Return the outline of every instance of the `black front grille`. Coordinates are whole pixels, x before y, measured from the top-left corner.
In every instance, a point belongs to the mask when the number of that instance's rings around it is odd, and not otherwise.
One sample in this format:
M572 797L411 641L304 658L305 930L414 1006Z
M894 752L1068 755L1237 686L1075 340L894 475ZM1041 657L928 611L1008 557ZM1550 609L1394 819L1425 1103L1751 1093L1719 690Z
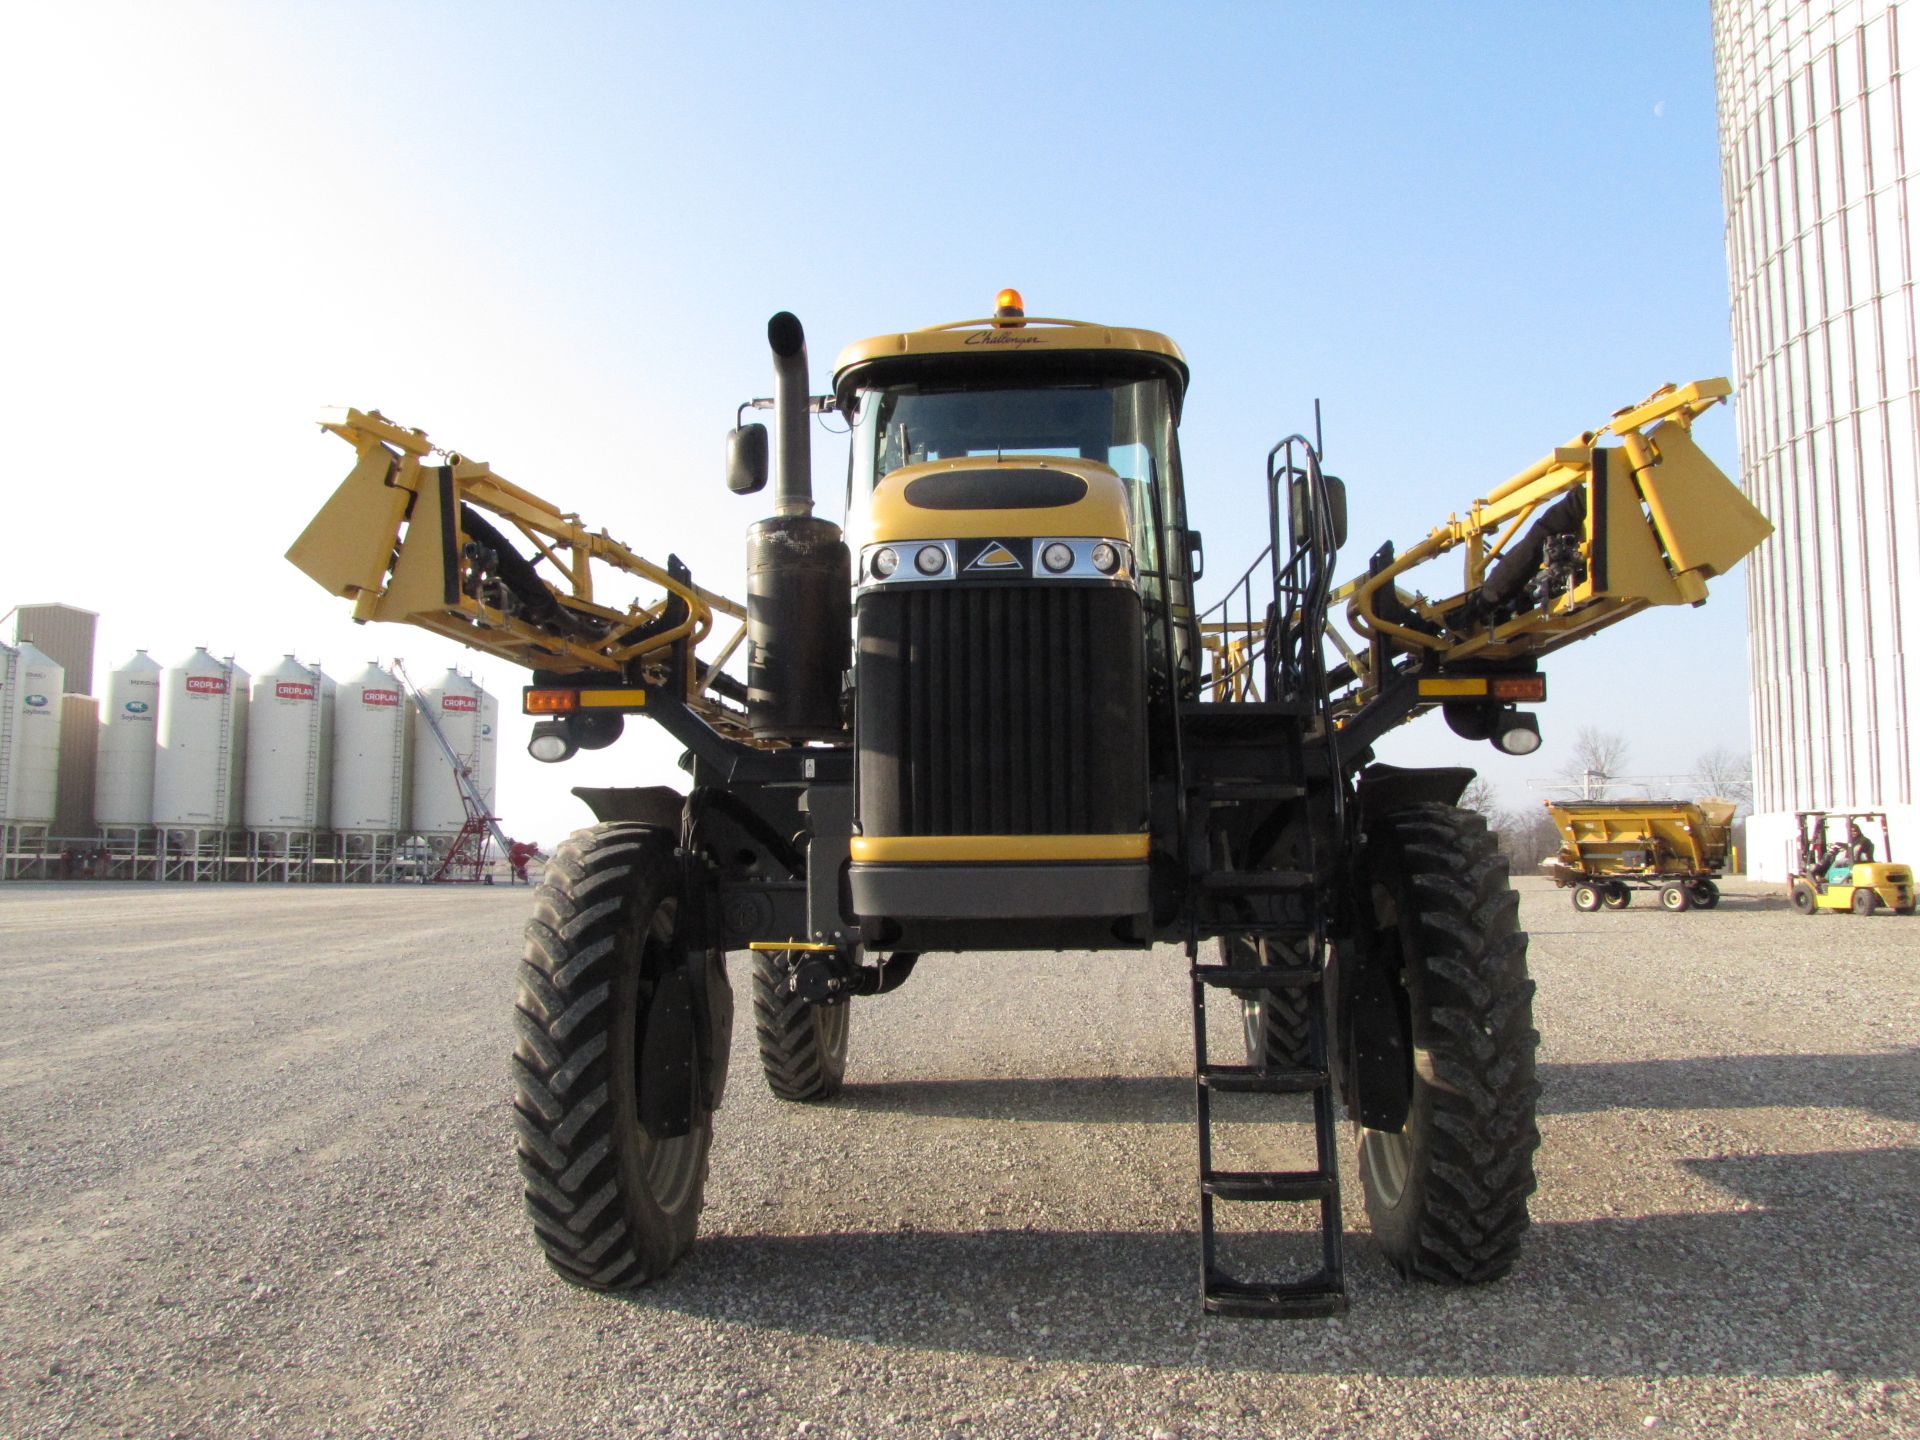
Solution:
M858 817L862 833L874 836L1136 833L1145 826L1147 807L1143 628L1138 597L1126 588L1055 583L1030 586L927 584L870 592L859 601L857 693Z

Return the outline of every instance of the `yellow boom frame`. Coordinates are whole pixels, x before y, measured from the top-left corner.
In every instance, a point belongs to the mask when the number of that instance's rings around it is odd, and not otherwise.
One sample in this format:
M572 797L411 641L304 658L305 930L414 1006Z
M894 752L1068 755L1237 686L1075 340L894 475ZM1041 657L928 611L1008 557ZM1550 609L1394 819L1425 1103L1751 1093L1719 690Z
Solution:
M323 421L321 426L354 446L358 457L352 470L286 554L289 560L329 591L354 602L354 618L412 624L534 670L665 681L674 646L705 641L722 615L739 623L711 662L687 666L687 700L720 728L734 733L737 714L706 693L705 677L716 675L745 637L746 607L656 565L617 540L495 473L488 464L437 449L423 431L400 426L375 411L349 410L343 419ZM539 578L562 613L543 624L481 584L462 507L504 520L548 570ZM610 607L594 598L593 562L602 562L663 592L655 600Z
M1639 403L1616 412L1603 427L1582 433L1490 492L1379 570L1336 590L1333 601L1346 600L1349 625L1365 639L1386 638L1394 649L1427 653L1444 663L1542 655L1654 605L1699 604L1707 597L1707 580L1725 573L1772 533L1773 527L1693 441L1690 431L1693 420L1731 393L1725 378L1664 387ZM1492 566L1544 505L1584 486L1588 489L1587 518L1579 543L1587 575L1562 594L1500 622L1456 630L1452 617L1484 583ZM1463 587L1458 594L1435 601L1390 590L1397 577L1456 548L1464 551ZM1379 602L1388 594L1431 626L1427 630L1383 617ZM1611 482L1602 489L1594 483L1603 463ZM1599 462L1602 436L1618 437Z

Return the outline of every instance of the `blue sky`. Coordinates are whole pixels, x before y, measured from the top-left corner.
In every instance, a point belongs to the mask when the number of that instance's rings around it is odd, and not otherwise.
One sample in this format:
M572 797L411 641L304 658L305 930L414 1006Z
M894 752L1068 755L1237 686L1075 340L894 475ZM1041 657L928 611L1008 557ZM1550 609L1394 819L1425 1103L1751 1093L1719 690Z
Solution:
M1324 405L1329 466L1350 485L1353 571L1382 539L1404 546L1541 453L1665 381L1728 373L1728 301L1706 6L935 5L68 5L11 11L0 56L7 336L0 354L13 421L0 434L8 540L0 605L60 598L103 612L100 675L139 645L170 662L202 643L260 670L291 649L341 675L372 656L406 655L419 675L456 659L453 648L403 630L364 630L279 557L346 468L347 449L312 426L324 405L376 406L578 511L656 559L676 550L709 587L740 593L743 529L766 507L724 492L720 444L739 400L769 391L764 320L787 307L807 323L816 389L850 339L985 313L1001 285L1021 287L1032 311L1165 330L1184 347L1195 374L1183 431L1192 513L1222 581L1253 557L1265 449ZM1451 739L1436 718L1403 733L1388 758L1479 764L1509 804L1528 803L1587 723L1627 735L1636 773L1682 773L1709 747L1747 748L1744 587L1734 576L1703 610L1642 617L1552 660L1543 754L1523 763ZM554 772L525 761L518 717L506 723L500 804L509 829L554 838L585 818L567 786L670 777L672 749L652 734ZM1697 433L1730 472L1736 460L1732 415L1716 411ZM839 494L845 451L817 436L820 492ZM519 673L481 657L472 667L511 706Z

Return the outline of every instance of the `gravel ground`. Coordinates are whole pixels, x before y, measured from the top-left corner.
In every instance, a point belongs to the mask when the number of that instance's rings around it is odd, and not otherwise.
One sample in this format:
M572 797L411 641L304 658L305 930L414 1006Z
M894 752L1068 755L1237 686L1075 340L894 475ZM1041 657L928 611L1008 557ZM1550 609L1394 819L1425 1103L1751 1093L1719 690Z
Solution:
M0 887L0 989L15 1017L0 1047L0 1436L808 1436L1607 1436L1674 1434L1920 1436L1920 920L1796 916L1775 896L1737 886L1715 913L1577 913L1550 885L1521 881L1539 991L1543 1143L1529 1245L1508 1281L1466 1292L1403 1282L1374 1253L1346 1164L1351 1314L1337 1321L1216 1321L1198 1313L1187 993L1178 955L931 958L903 990L857 1007L847 1095L825 1109L781 1105L766 1093L741 1023L700 1245L672 1277L629 1299L580 1294L543 1270L522 1221L507 1127L509 1012L525 891L14 885ZM1300 1141L1303 1125L1235 1128L1260 1147Z

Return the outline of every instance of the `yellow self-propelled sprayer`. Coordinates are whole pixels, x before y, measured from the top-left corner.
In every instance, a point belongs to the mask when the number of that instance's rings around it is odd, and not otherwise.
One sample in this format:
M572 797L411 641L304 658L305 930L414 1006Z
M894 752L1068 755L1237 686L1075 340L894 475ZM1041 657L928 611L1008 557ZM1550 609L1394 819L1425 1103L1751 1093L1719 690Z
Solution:
M770 321L778 466L774 514L750 527L745 605L698 586L677 559L658 566L552 503L370 411L327 423L358 459L289 557L364 619L409 622L528 667L534 756L555 762L614 741L629 714L656 721L685 746L689 786L580 790L598 819L553 856L527 932L515 1057L518 1146L534 1233L556 1271L589 1288L626 1289L667 1271L694 1240L734 1012L724 952L749 951L759 1058L775 1095L821 1102L841 1089L853 1001L896 988L927 953L993 950L1014 970L1062 949L1186 946L1193 993L1203 1306L1224 1315L1323 1315L1345 1308L1335 1102L1353 1119L1373 1240L1401 1272L1462 1284L1504 1274L1520 1251L1537 1142L1530 979L1506 867L1481 817L1457 807L1471 771L1376 765L1371 749L1386 730L1437 707L1457 733L1521 754L1539 744L1540 657L1652 605L1693 604L1771 528L1691 440L1692 420L1728 393L1724 380L1666 388L1561 446L1399 555L1385 545L1347 585L1332 574L1346 528L1345 488L1299 434L1273 447L1266 464L1267 549L1211 611L1194 604L1203 548L1188 522L1177 433L1189 368L1172 340L1150 331L1030 317L1010 290L988 318L867 339L841 353L829 395L811 396L801 324L784 312ZM1284 1171L1216 1164L1211 1099L1225 1091L1305 1098L1315 1118L1313 1163ZM1230 1266L1215 1238L1218 1205L1305 1202L1319 1209L1314 1253L1291 1272L1254 1278ZM851 441L845 529L811 513L810 415L837 410ZM729 488L750 495L769 480L768 430L744 423L729 435ZM1238 1001L1246 1053L1225 1064L1207 1054L1206 999L1223 988ZM1456 551L1464 563L1459 589L1434 600L1400 583ZM608 572L643 597L607 603Z

